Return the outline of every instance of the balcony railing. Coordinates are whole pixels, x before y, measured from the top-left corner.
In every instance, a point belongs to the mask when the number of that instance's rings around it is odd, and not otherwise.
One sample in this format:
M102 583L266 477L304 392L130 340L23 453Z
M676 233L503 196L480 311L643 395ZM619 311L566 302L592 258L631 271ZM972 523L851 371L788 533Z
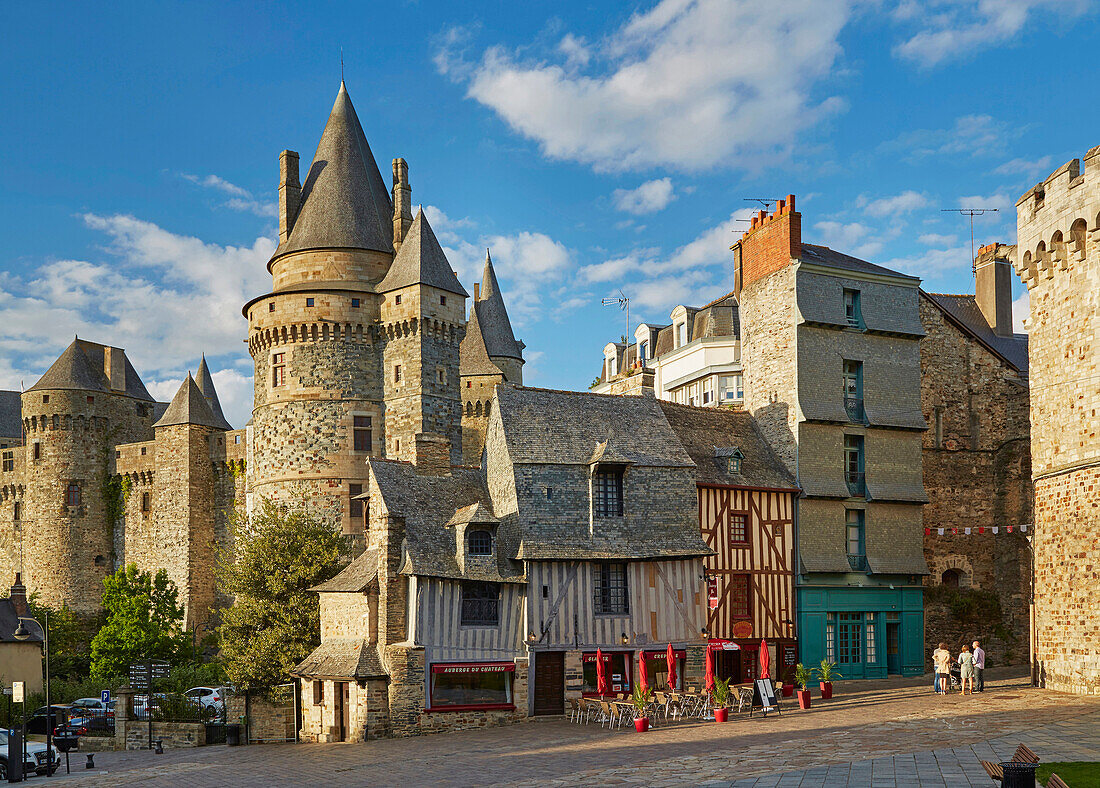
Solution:
M850 422L859 423L865 423L866 421L864 406L862 397L845 397L844 401L846 414Z
M854 571L867 571L867 560L865 555L855 554L848 554L847 557L850 567Z
M846 472L845 477L850 497L866 497L865 474L861 472L857 473L850 472Z

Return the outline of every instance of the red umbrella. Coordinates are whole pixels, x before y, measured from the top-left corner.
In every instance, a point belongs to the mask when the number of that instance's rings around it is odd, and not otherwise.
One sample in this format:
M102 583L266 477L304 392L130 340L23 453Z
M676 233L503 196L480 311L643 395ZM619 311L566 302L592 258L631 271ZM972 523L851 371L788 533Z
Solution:
M759 649L759 659L760 671L759 678L766 679L770 678L770 656L767 645L766 640L762 639Z
M639 676L638 681L643 693L647 692L649 687L645 655L645 651L639 651Z
M706 670L705 675L705 685L708 693L713 693L715 682L715 675L713 649L708 646L706 651L705 666Z
M603 657L602 652L598 647L596 655L597 687L597 693L602 696L610 694L610 689L608 681L607 673Z
M669 643L667 649L666 657L667 663L667 687L669 691L675 690L677 681L675 652L671 643Z

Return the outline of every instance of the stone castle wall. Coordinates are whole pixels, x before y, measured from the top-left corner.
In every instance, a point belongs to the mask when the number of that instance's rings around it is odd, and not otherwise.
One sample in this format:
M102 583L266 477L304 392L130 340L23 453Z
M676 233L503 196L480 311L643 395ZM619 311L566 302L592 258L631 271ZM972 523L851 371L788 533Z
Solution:
M1034 673L1042 686L1082 694L1100 694L1100 524L1100 437L1096 428L1100 397L1100 147L1091 149L1082 161L1072 160L1028 192L1017 203L1018 235L1015 269L1028 288L1031 312L1028 318L1031 404L1032 466L1035 479L1034 594Z
M467 465L480 465L485 442L492 402L496 385L504 380L503 375L468 375L462 377L460 389L462 412L461 428L462 432L462 464Z

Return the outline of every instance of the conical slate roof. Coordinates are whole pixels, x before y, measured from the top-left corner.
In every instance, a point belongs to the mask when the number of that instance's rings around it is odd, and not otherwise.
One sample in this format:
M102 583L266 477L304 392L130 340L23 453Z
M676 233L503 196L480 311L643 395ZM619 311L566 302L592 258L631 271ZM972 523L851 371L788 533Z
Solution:
M490 357L505 357L523 360L521 347L514 336L490 256L487 250L479 298L473 305L472 312L476 312L487 352Z
M466 297L467 293L459 282L423 212L419 209L388 272L377 286L377 292L388 292L416 284L423 284Z
M388 187L382 177L344 84L341 81L340 89L301 192L300 208L287 241L278 248L273 258L290 252L318 248L357 248L393 253L393 210Z
M210 427L218 429L225 429L213 413L194 379L190 373L177 392L168 408L160 419L154 424L154 428L178 425L193 425Z
M204 353L196 374L196 384L206 400L219 427L226 430L233 429L224 416L217 393L207 366Z
M74 390L111 392L111 386L103 367L105 346L76 338L47 371L29 390ZM125 392L119 392L138 399L153 401L134 368L123 353L125 376Z
M460 374L464 376L469 375L503 375L502 371L489 357L477 315L477 303L473 303L471 310L465 334L460 344Z

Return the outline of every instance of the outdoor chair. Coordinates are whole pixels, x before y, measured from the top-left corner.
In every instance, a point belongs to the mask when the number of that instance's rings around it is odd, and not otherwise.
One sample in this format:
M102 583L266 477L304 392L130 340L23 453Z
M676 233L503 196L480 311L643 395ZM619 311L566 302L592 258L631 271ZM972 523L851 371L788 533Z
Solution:
M979 762L990 778L998 782L1003 781L1004 773L1000 764L982 760Z
M1036 764L1040 763L1039 757L1025 745L1021 743L1016 750L1012 759L1014 762L1025 763L1031 763Z
M738 706L737 710L740 714L747 706L751 712L753 697L753 688L748 686L737 687L737 702Z
M1057 774L1052 773L1048 779L1046 784L1047 788L1069 788L1068 784L1063 781Z
M576 698L569 698L570 714L570 722L580 723L583 712L580 700Z

